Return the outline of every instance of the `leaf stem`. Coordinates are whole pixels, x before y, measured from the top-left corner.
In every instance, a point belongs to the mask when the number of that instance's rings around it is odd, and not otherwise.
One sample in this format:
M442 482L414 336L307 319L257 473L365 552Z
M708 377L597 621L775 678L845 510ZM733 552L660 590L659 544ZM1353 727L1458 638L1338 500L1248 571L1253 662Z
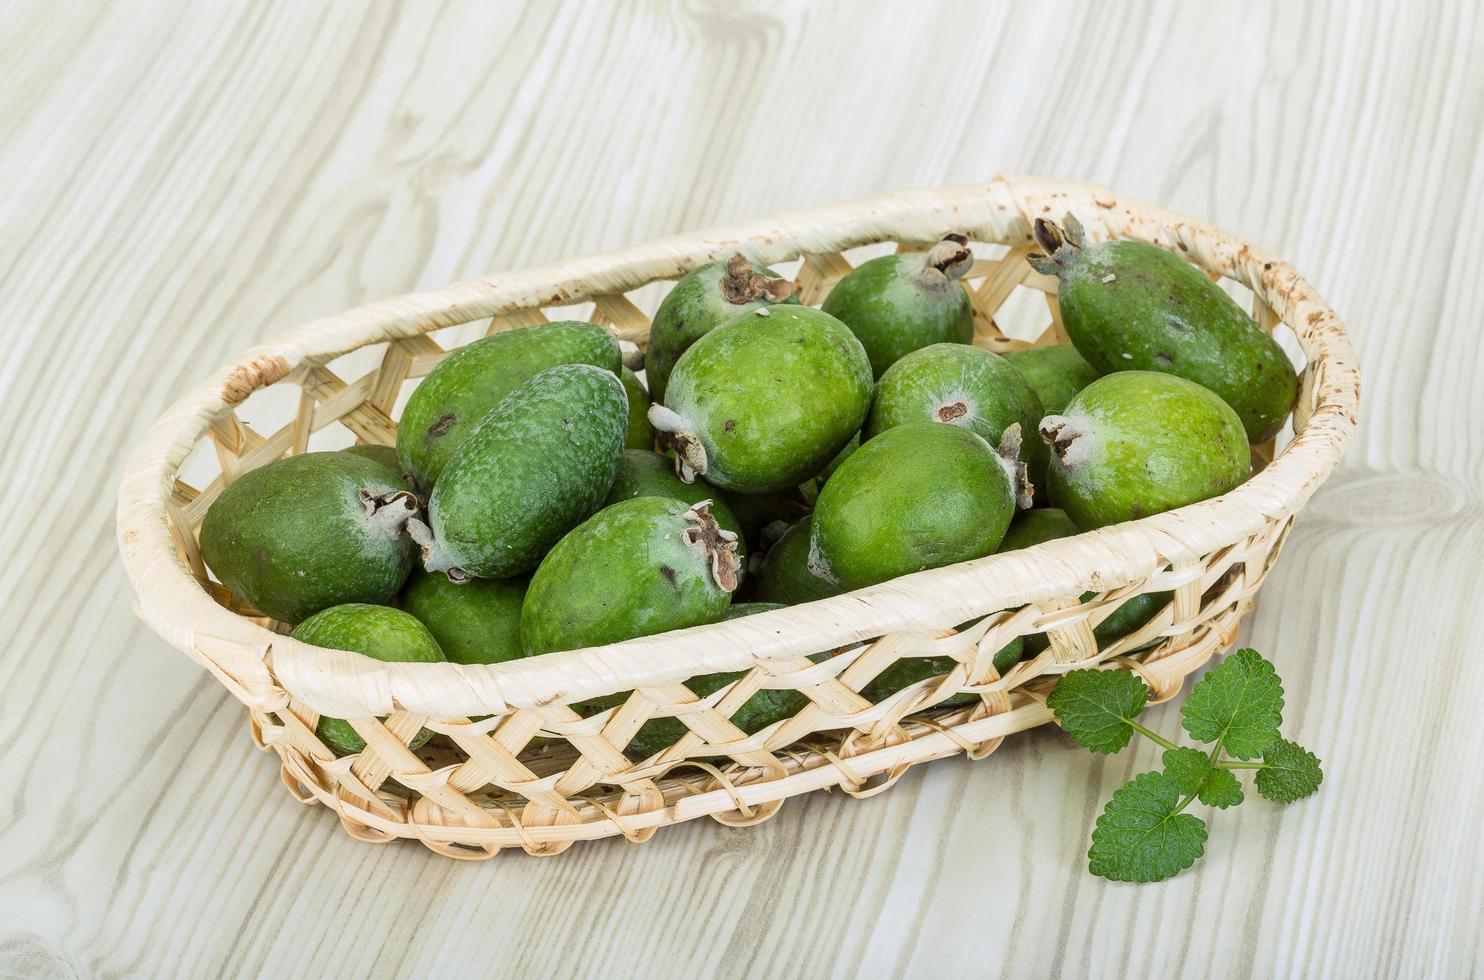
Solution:
M1260 761L1239 761L1226 759L1220 761L1215 764L1215 768L1222 768L1232 770L1253 770L1267 768L1268 763Z
M1148 738L1166 750L1175 749L1177 745L1155 732L1128 718L1127 722L1133 730Z

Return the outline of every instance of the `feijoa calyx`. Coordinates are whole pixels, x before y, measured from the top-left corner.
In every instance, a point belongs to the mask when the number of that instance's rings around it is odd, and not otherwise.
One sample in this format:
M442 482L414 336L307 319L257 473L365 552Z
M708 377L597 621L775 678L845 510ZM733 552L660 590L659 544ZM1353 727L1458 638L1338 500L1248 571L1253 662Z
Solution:
M1053 451L1048 473L1051 499L1082 529L1091 529L1145 517L1225 493L1240 484L1250 473L1250 452L1245 431L1235 411L1210 390L1177 376L1145 371L1126 371L1104 376L1074 397L1064 414L1045 417L1039 433Z
M202 557L231 593L272 618L293 624L327 607L348 602L384 602L396 594L412 569L416 554L403 528L417 511L417 500L394 471L380 461L350 452L316 452L287 457L246 473L227 487L208 509L199 534Z
M515 389L482 419L447 462L428 500L429 522L411 521L408 528L423 549L425 568L458 577L506 578L529 573L560 537L599 508L614 481L627 429L628 403L622 384L614 373L591 365L569 364L547 369Z
M794 283L779 277L769 268L754 265L743 255L737 252L724 261L712 262L694 269L680 279L663 300L652 322L644 361L646 378L653 400L663 402L671 373L677 360L698 339L720 324L738 315L778 303L797 303Z
M894 427L866 442L840 466L821 491L812 516L810 567L817 575L853 590L914 572L982 557L993 552L1003 537L1017 506L1030 506L1024 464L1018 459L1019 425L1008 428L998 451L970 429L933 422L915 422Z
M432 488L450 459L477 425L509 393L544 370L563 364L589 364L617 374L621 368L621 353L617 341L600 325L578 321L562 321L515 329L482 338L450 354L433 369L412 394L402 414L398 430L397 451L403 468L423 492Z
M871 401L871 372L864 350L849 329L833 317L809 307L779 304L739 316L711 330L681 355L669 380L663 404L654 406L649 415L663 442L675 451L677 471L684 481L703 475L709 483L726 490L752 494L793 489L822 470L860 429Z
M735 534L720 527L706 503L692 504L660 497L634 497L603 509L563 537L543 560L531 580L522 611L521 635L526 652L532 655L612 643L636 637L719 621L728 609L740 566Z
M914 350L944 342L968 344L973 336L972 307L960 281L972 266L973 258L964 235L950 235L925 252L905 252L871 259L851 271L834 286L821 308L847 324L865 347L874 376L879 378L893 363Z
M1062 227L1038 218L1033 233L1046 254L1028 257L1034 269L1057 277L1060 311L1067 333L1081 355L1101 373L1131 370L1156 371L1182 377L1212 390L1236 411L1250 442L1260 442L1278 431L1293 404L1298 388L1295 370L1279 345L1252 320L1230 296L1200 270L1170 252L1144 242L1123 239L1087 245L1077 219L1068 214Z
M296 639L319 647L356 652L383 662L440 662L446 658L431 631L409 613L389 607L371 604L349 603L324 609L300 623L291 634ZM347 721L321 716L316 728L318 738L339 754L356 754L365 748L366 742ZM413 738L408 747L416 749L427 741L432 734L424 728Z

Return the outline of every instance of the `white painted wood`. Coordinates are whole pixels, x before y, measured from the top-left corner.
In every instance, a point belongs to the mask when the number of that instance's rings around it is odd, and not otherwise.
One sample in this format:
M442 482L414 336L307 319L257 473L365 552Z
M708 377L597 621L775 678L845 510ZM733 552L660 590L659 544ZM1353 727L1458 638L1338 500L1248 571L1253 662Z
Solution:
M1484 675L1476 639L1484 633L1484 438L1480 438L1484 237L1484 24L1468 0L1393 5L1323 4L557 4L62 3L28 0L0 18L0 460L0 492L15 516L0 528L0 625L9 640L0 663L0 975L669 975L1464 976L1484 962L1484 776L1474 746ZM749 831L700 822L667 829L642 848L606 840L546 862L516 854L466 866L410 844L379 848L350 841L327 812L294 805L246 736L244 713L213 680L133 620L112 544L113 485L126 448L179 390L253 342L313 316L412 288L794 207L904 187L966 182L1001 171L1092 179L1213 221L1290 257L1347 320L1365 365L1363 427L1344 469L1306 510L1262 596L1251 633L1288 681L1287 728L1326 760L1322 794L1284 811L1259 801L1212 818L1208 855L1195 871L1160 886L1109 885L1086 874L1083 855L1095 812L1119 781L1157 761L1144 749L1101 761L1043 730L976 764L951 759L912 771L894 791L865 802L817 793ZM1152 723L1174 730L1176 711L1163 707Z

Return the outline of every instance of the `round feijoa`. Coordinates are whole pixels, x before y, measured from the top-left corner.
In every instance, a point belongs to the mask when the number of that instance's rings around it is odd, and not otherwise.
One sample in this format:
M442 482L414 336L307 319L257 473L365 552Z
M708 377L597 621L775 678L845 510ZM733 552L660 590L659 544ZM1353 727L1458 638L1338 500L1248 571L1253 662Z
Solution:
M871 372L864 350L849 329L833 317L807 306L777 305L741 315L713 329L684 352L671 375L663 404L651 409L650 417L664 442L676 451L677 472L687 481L700 474L716 487L743 493L767 493L794 488L823 469L860 429L871 401Z
M527 586L526 579L475 579L464 582L451 582L446 575L418 570L413 573L401 594L401 607L429 628L449 662L465 664L492 664L516 659L525 655L520 640L520 614Z
M1049 476L1050 497L1080 528L1091 529L1142 518L1222 494L1244 481L1250 472L1250 454L1246 434L1235 411L1210 390L1177 376L1145 371L1127 371L1104 376L1075 396L1063 415L1048 416L1041 422L1041 437L1052 449Z
M1021 374L1039 398L1043 412L1047 414L1061 414L1074 395L1101 376L1100 372L1086 361L1071 344L1058 344L1012 351L1003 355Z
M973 336L972 307L959 281L972 265L973 257L963 236L952 234L925 252L906 252L871 259L850 272L834 286L821 308L846 323L865 346L874 376L880 378L890 365L914 350L944 342L968 344Z
M377 460L349 452L318 452L287 457L246 473L227 487L208 509L200 533L201 552L208 566L234 595L272 618L292 624L328 607L347 602L384 602L397 593L414 565L415 553L403 527L417 510L417 502L396 473Z
M635 637L719 621L728 608L739 568L735 535L721 528L705 503L695 505L660 497L636 497L607 507L571 531L552 548L532 578L522 610L521 635L525 650L532 655L617 642Z
M445 572L452 578L505 578L528 574L560 537L599 508L615 480L627 426L628 401L616 374L591 365L569 364L547 369L515 389L476 426L445 466L428 500L429 522L409 521L409 529L423 549L426 569Z
M291 634L296 639L319 647L356 652L383 662L439 662L445 659L438 642L427 628L409 613L381 605L350 603L324 609L300 623ZM354 754L363 750L367 744L349 723L341 719L321 716L315 730L320 740L341 755ZM415 750L427 741L432 734L424 728L413 739L409 746Z
M695 341L715 327L739 314L782 302L797 303L794 283L779 277L770 269L754 265L742 254L733 254L725 262L717 261L696 268L678 280L657 310L650 329L644 364L646 377L653 399L663 403L669 377L677 360Z
M1030 506L1024 485L1024 465L1017 460L1018 426L1008 429L1000 452L969 429L932 422L914 422L895 427L866 442L844 462L821 490L812 519L809 566L817 574L854 590L910 573L982 557L993 552L1005 534L1017 506Z

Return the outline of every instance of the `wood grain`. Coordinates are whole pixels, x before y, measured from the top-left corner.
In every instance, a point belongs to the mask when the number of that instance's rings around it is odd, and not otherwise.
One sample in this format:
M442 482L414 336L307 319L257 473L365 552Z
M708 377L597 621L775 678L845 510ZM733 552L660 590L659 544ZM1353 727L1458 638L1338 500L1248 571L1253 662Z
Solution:
M0 527L0 628L0 786L0 975L539 975L1467 976L1484 962L1483 774L1473 744L1484 688L1484 606L1483 387L1484 241L1484 30L1478 5L1462 0L1418 4L772 3L529 4L83 3L26 0L0 20L0 340L0 494L13 513ZM1157 763L1149 750L1098 761L1049 731L1025 736L979 765L952 759L912 771L894 791L865 802L817 793L750 831L699 822L669 829L641 848L606 840L547 862L512 854L478 866L447 862L414 845L378 848L349 841L326 811L294 805L246 736L243 712L216 683L133 620L112 544L112 492L124 452L176 392L253 342L308 318L399 291L794 207L903 187L972 181L1001 171L1088 178L1213 221L1292 258L1348 321L1366 369L1363 427L1344 469L1304 513L1257 609L1251 639L1277 661L1288 685L1287 728L1324 757L1328 778L1319 797L1285 811L1259 802L1216 818L1200 869L1161 886L1114 886L1087 875L1083 854L1096 809L1121 779Z

